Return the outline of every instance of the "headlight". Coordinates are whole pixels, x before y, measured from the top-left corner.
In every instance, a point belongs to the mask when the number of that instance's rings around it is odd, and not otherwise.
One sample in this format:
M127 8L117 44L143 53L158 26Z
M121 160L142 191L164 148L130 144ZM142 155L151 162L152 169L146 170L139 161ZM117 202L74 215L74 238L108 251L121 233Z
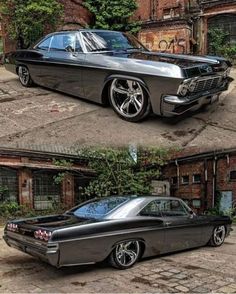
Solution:
M196 79L187 79L186 81L185 79L179 87L178 91L178 95L182 96L186 96L188 92L193 92L195 90L196 84Z

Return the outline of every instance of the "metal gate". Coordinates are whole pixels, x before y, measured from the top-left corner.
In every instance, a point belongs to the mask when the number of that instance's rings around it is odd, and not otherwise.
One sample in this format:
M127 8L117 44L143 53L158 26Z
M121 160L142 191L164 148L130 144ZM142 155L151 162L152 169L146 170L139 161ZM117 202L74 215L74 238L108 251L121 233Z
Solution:
M0 170L0 202L8 201L17 202L18 202L18 190L19 192L18 185L18 172L15 170L3 167L1 167Z
M220 210L223 211L227 211L231 209L232 209L233 200L233 196L232 191L222 191L221 193Z
M37 171L33 173L33 191L34 209L37 210L44 210L51 209L57 206L61 201L61 185L55 183L54 179L55 173L45 172L41 171Z

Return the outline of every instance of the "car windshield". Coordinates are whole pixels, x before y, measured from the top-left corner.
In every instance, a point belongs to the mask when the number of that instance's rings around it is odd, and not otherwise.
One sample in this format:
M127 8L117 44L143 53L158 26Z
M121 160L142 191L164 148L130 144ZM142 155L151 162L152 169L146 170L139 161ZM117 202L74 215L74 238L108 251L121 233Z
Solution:
M117 208L122 204L130 200L126 197L109 197L111 198L98 199L93 201L71 210L69 213L73 213L76 216L82 218L93 218L98 219L102 218L109 213Z
M133 36L125 33L110 31L97 31L95 32L82 32L82 38L86 48L88 52L111 51L119 51L140 50L147 51L147 49Z

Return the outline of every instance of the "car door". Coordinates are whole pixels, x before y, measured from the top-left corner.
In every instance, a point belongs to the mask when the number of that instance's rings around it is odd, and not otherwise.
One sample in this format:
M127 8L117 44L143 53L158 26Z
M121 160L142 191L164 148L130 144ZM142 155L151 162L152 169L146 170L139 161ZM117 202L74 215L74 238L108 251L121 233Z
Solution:
M160 200L160 207L163 218L165 228L165 232L164 241L165 239L166 252L170 252L175 251L191 248L197 247L203 245L203 239L202 234L205 221L192 213L191 214L181 200L177 199L167 199L165 200Z
M145 235L146 245L147 246L145 251L147 256L162 254L165 250L164 233L165 235L165 226L160 210L159 200L152 200L148 202L147 203L143 209L139 212L139 216L148 220L154 224L155 224L153 228L149 231L147 231Z
M82 51L79 38L77 32L69 32L65 33L60 33L53 35L50 45L49 49L44 55L44 66L41 73L44 78L44 86L70 94L83 97L82 72L84 63L85 55Z

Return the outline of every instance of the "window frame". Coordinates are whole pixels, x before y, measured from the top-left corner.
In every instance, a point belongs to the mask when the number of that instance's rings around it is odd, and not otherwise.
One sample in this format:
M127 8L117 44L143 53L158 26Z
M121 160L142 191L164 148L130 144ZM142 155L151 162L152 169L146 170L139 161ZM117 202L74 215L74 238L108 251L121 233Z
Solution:
M202 182L202 175L199 173L195 173L197 174L193 174L192 181L193 184L201 184ZM195 176L200 176L200 180L199 181L195 181L195 177L194 179Z
M40 42L35 45L34 48L35 49L41 50L47 52L49 52L51 46L52 40L54 36L52 35L50 35L44 38L45 39L40 40ZM38 47L43 43L48 40L49 38L50 40L48 49L44 49Z
M152 200L142 208L138 215L138 216L155 217L159 218L160 217L189 217L190 214L183 202L179 199L154 199L156 200ZM149 205L153 202L157 202L155 201L178 201L180 205L185 213L184 215L173 215L165 216L165 215L161 209L160 212L160 216L155 216L149 215L151 216L146 215L142 215L142 211Z
M181 185L189 185L190 183L190 176L188 175L182 175L181 178ZM184 182L183 179L184 181L184 177L188 177L188 182Z
M236 181L236 177L234 178L231 177L231 173L235 173L236 176L236 169L234 170L230 170L229 173L229 181L232 182Z

